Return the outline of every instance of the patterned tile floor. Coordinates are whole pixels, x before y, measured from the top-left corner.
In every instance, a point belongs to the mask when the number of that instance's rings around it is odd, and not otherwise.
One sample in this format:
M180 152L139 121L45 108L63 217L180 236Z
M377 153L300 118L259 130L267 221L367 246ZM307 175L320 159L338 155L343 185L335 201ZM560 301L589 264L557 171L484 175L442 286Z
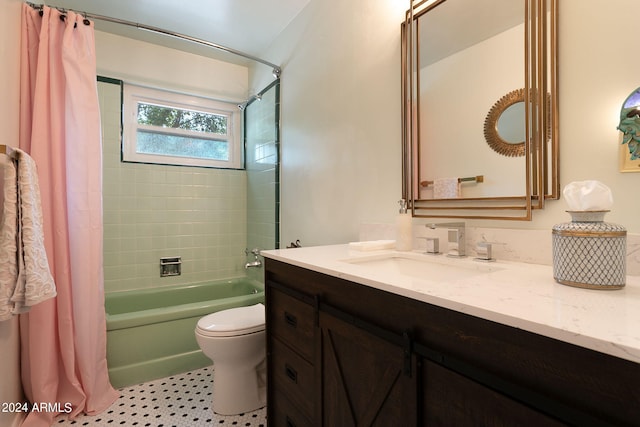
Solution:
M65 416L58 417L54 423L54 427L80 426L97 427L119 426L156 427L182 427L237 426L266 427L266 408L236 416L224 416L213 413L211 409L213 366L120 389L121 396L107 411L95 416L82 415L68 421Z

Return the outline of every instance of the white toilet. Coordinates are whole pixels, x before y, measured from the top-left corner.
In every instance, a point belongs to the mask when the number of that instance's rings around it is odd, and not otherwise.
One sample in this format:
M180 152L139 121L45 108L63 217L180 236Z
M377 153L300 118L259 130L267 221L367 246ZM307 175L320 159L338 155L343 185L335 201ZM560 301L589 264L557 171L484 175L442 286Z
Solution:
M198 321L195 331L196 340L204 354L214 362L213 401L212 406L214 412L223 415L234 415L259 409L266 405L266 365L265 308L263 304L255 305L224 310L205 316Z

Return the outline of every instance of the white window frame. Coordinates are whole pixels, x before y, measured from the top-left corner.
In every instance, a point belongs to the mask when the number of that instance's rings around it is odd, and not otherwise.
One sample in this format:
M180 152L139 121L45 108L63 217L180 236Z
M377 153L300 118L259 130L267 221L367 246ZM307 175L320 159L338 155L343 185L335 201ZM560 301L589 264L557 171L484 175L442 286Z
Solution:
M125 83L123 84L123 126L122 159L126 162L132 162L219 168L242 169L243 163L241 136L241 114L236 103L229 103L202 97ZM138 130L149 130L149 126L138 124L137 118L139 102L166 106L170 108L193 110L221 115L228 117L226 139L223 135L220 140L226 140L229 148L229 160L204 159L185 156L177 156L140 153L136 151ZM186 134L197 137L193 132L173 129L167 129L166 133L171 135ZM154 127L154 131L163 132L161 128Z

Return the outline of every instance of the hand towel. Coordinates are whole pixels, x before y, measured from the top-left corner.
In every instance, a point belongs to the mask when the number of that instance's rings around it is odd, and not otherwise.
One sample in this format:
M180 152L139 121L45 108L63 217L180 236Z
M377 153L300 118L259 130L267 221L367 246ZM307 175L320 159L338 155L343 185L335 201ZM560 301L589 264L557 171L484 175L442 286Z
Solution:
M433 199L444 199L457 198L461 197L461 186L457 178L440 178L434 180L433 189Z
M3 163L4 168L3 179L3 202L0 223L0 321L11 318L14 304L11 300L16 286L18 276L17 255L17 179L16 168L13 160L9 159L6 163Z
M33 305L56 296L56 290L54 281L49 269L49 265L44 244L43 220L37 170L35 162L28 154L21 150L17 149L18 156L18 231L17 235L18 259L18 277L16 287L12 299L14 306L13 313L24 313Z

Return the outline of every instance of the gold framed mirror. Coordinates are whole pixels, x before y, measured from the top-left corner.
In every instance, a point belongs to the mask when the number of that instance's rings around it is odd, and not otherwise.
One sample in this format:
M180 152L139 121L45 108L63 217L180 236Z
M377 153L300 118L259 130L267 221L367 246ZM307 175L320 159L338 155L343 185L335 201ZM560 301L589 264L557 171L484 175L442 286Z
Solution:
M415 0L408 11L402 27L403 53L403 197L408 200L415 217L435 217L530 220L534 209L543 209L545 200L559 198L558 162L557 64L557 0ZM454 180L461 183L459 192L452 197L436 197L436 182ZM500 128L503 117L507 122L518 117L520 125ZM507 136L511 127L515 128L515 136Z

